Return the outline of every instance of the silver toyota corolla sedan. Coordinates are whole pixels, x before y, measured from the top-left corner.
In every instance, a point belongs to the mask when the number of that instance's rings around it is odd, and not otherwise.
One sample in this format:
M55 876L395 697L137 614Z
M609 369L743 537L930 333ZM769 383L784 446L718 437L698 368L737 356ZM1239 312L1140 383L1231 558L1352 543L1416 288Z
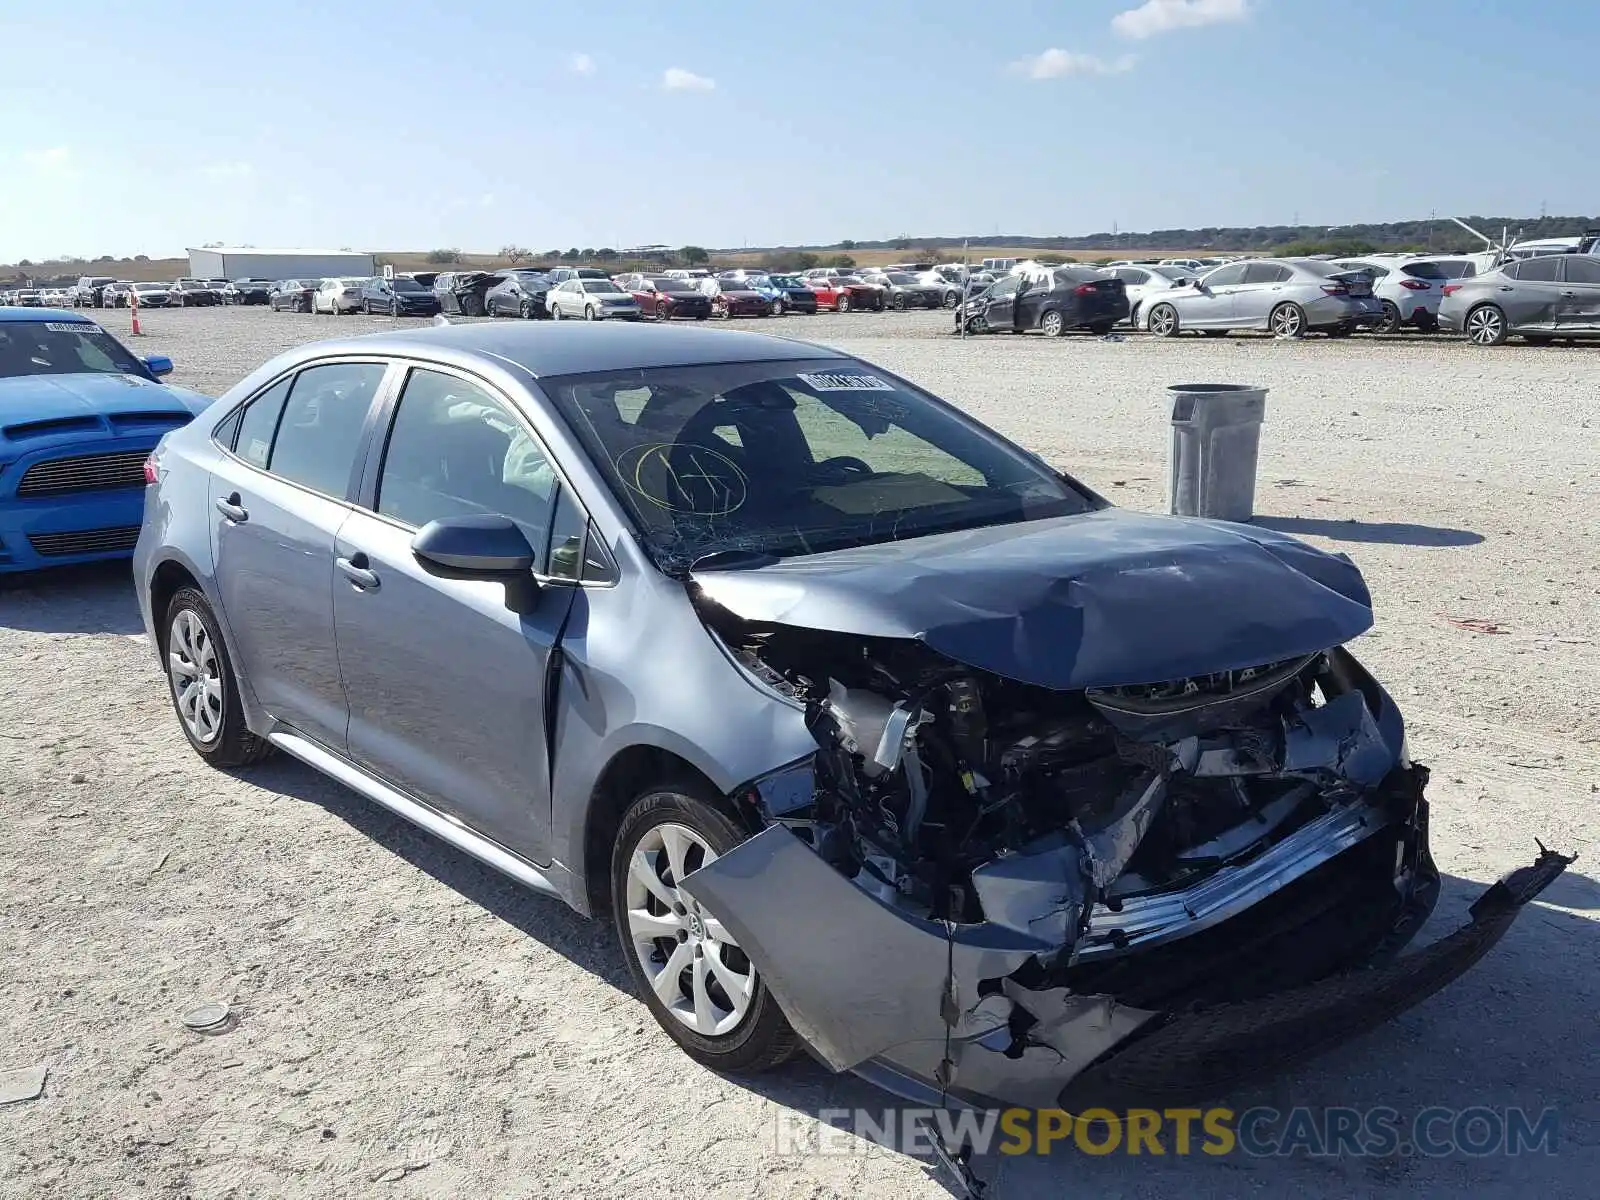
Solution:
M1383 320L1382 304L1373 296L1371 272L1343 271L1320 259L1253 259L1224 265L1188 283L1147 298L1138 315L1138 326L1163 337L1194 330L1220 336L1230 330L1264 330L1283 337L1295 337L1313 331L1340 337Z
M1423 951L1396 959L1433 906L1440 882L1427 845L1426 770L1410 761L1398 708L1346 647L1373 623L1370 596L1354 565L1266 529L1123 511L905 379L835 351L782 338L659 326L479 323L312 343L267 363L155 451L135 566L139 599L184 735L211 764L237 768L283 750L527 885L613 922L633 980L660 1025L698 1062L726 1071L773 1067L801 1047L911 1097L1042 1106L1197 1096L1339 1041L1438 989L1482 955L1568 860L1549 852L1486 891L1463 928Z

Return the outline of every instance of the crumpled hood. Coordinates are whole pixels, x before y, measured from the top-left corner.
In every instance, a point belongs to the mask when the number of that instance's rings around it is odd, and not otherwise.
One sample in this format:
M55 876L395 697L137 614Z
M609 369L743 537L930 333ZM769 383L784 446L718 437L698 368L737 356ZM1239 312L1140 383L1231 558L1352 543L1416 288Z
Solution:
M1019 681L1061 690L1158 682L1275 662L1343 644L1371 628L1371 598L1360 572L1347 557L1323 552L1271 530L1207 520L1142 514L1111 508L1080 515L952 533L789 559L745 569L704 569L691 574L705 597L744 619L865 636L918 639L951 659Z
M211 403L211 398L186 389L126 374L84 373L0 377L0 427L72 417L164 412L193 417Z

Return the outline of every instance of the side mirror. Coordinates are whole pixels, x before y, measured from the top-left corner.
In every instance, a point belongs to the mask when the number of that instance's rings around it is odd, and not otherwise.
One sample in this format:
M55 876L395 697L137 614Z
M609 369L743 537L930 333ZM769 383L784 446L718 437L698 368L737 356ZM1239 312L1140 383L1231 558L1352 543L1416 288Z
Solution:
M174 370L174 365L170 357L162 355L152 355L143 358L142 361L151 374L158 378L166 376Z
M530 578L534 562L534 551L520 528L508 518L496 515L469 515L437 519L424 526L412 539L411 550L424 565L450 578L502 579L517 576Z

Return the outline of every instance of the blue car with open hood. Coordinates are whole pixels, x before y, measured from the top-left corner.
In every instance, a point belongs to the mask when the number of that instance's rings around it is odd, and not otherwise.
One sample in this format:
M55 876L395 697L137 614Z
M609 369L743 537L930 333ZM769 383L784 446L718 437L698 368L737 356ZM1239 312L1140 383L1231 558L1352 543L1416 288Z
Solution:
M89 317L65 310L0 306L0 574L128 556L134 547L142 518L146 460L166 433L187 423L211 402L208 397L161 382L173 367L166 356L138 357Z

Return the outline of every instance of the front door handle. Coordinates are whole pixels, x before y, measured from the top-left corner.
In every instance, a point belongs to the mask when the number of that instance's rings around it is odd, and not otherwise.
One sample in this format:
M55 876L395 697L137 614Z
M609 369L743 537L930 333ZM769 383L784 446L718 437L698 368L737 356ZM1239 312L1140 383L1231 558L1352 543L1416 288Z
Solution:
M338 570L359 590L377 590L381 584L378 575L370 569L368 557L360 551L348 558L337 558L335 564Z
M1575 298L1576 293L1572 291L1562 291L1559 295L1563 298Z
M237 492L233 492L224 498L220 498L215 501L215 507L227 520L233 523L242 523L248 520L248 512L241 504L241 495Z

